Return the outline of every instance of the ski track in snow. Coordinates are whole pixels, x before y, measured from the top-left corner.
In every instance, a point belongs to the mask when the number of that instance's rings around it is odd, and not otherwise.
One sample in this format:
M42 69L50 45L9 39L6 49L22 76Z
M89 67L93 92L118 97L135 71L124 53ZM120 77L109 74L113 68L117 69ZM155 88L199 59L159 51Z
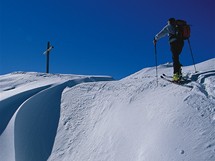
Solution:
M5 161L32 161L58 160L68 161L70 160L79 161L167 161L179 160L192 161L190 160L200 161L204 160L211 161L215 160L215 132L214 128L215 124L215 72L213 64L215 59L212 59L210 69L203 63L196 66L202 70L197 73L192 73L192 67L185 67L186 77L192 80L188 85L193 87L192 89L167 82L160 79L157 88L154 68L147 68L140 71L119 81L112 81L110 77L58 75L18 72L8 75L0 77L1 88L0 117L0 158ZM166 74L170 74L172 68L171 64L160 65L158 69ZM42 79L51 80L48 82Z

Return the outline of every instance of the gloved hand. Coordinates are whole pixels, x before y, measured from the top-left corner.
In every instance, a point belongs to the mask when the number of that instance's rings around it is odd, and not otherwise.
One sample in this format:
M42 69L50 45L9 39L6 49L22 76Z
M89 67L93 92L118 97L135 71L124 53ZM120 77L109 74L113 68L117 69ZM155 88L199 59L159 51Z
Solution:
M153 44L156 45L157 41L154 37Z

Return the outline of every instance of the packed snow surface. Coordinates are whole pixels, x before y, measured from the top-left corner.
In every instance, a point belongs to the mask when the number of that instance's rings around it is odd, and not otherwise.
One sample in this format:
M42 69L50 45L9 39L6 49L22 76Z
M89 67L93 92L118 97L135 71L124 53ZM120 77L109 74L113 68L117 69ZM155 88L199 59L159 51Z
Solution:
M158 77L158 84L155 75L155 67L146 68L123 79L119 80L114 80L110 77L106 76L94 76L49 74L29 72L16 72L0 76L0 161L7 161L116 161L215 161L215 59L211 59L196 65L198 72L195 74L193 66L183 67L183 75L189 81L184 85L175 85ZM172 75L172 64L168 63L157 67L160 76L163 72L167 75Z

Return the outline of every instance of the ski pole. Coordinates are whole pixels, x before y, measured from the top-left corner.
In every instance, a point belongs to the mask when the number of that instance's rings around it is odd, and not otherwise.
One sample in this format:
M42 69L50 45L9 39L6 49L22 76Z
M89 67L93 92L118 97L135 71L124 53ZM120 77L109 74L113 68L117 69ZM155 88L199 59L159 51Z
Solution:
M155 53L155 57L156 71L156 75L157 81L156 79L157 83L157 87L158 85L158 75L157 62L157 51L156 42L154 45Z
M195 73L197 72L195 65L194 58L191 46L189 38L188 37L188 42L189 46L192 59L194 67Z

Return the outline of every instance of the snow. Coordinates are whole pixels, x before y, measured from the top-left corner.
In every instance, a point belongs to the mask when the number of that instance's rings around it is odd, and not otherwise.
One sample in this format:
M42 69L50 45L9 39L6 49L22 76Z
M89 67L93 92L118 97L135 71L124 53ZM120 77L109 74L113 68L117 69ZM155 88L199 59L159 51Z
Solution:
M146 68L120 80L115 80L108 76L92 76L76 75L48 74L32 72L16 72L0 76L0 157L2 161L71 161L180 161L215 161L215 59L211 59L196 65L198 72L195 74L193 66L189 66L183 67L183 75L187 78L192 80L186 85L190 87L176 85L159 78L158 87L155 75L155 67ZM158 66L158 72L160 76L163 73L171 76L172 70L172 64L169 63Z

